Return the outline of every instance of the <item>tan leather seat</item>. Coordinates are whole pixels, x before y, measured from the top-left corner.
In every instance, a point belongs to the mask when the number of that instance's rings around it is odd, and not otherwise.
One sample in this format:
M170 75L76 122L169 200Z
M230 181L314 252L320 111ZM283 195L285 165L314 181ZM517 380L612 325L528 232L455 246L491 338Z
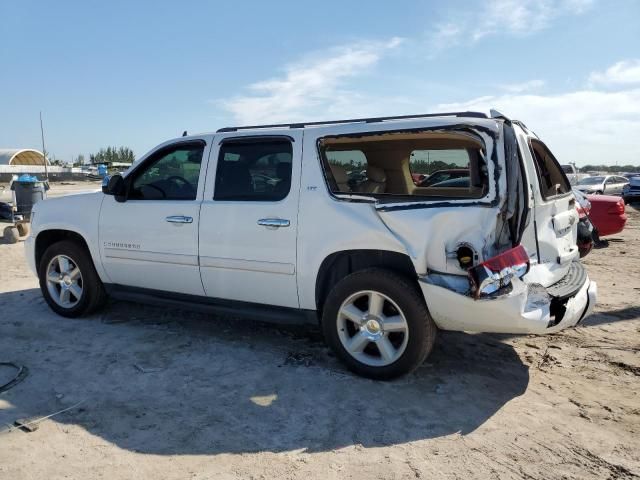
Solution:
M346 171L342 166L331 164L330 167L339 192L349 192L351 191L350 187L348 183L348 177Z
M358 186L358 191L362 193L384 193L386 189L386 182L387 178L385 170L377 166L369 165L367 168L367 180Z

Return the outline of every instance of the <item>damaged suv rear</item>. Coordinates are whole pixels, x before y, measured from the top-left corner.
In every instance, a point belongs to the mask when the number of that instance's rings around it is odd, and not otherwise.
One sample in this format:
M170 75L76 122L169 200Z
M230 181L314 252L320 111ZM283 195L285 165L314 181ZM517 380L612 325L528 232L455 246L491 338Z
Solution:
M480 332L551 333L575 325L595 307L596 289L580 262L576 243L578 215L567 177L547 146L521 123L501 116L466 112L226 128L211 133L182 137L162 143L134 164L126 173L106 179L102 192L60 198L38 203L26 247L28 262L39 277L43 297L55 312L70 317L85 315L104 305L105 295L217 311L279 321L320 320L326 341L347 366L359 374L375 378L392 378L417 368L431 352L438 329Z
M410 258L410 265L401 268L402 256L388 262L397 264L386 268L415 270L416 284L426 306L428 318L441 330L527 334L552 333L577 324L592 311L596 300L597 285L590 281L582 264L576 244L578 217L569 182L558 162L544 143L521 122L509 120L495 111L492 119L472 112L450 118L434 118L408 125L385 125L386 129L357 126L349 133L318 135L314 142L320 156L327 185L335 202L330 223L324 226L324 236L335 234L347 251L357 245L361 252L394 250ZM322 316L325 334L343 359L354 369L366 375L377 376L389 366L384 360L403 347L401 339L391 340L391 346L363 347L361 342L375 343L378 329L392 332L371 311L372 296L368 293L369 300L360 304L343 300L341 307ZM420 187L413 179L444 168L467 171L465 175ZM350 181L349 170L366 171L365 180L355 183ZM349 266L345 263L333 268L358 270L357 255ZM396 307L391 296L387 295L384 299Z

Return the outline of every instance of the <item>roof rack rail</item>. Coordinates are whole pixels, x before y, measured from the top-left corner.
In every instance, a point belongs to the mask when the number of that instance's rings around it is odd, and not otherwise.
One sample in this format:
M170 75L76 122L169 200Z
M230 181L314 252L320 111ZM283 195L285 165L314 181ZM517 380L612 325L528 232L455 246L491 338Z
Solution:
M350 123L372 123L381 122L389 120L397 120L448 116L463 117L488 118L487 115L481 112L465 111L467 112L458 112L438 113L396 116L376 117L336 120L278 124L226 127L218 129L216 133L231 132L240 130L272 128L303 128L307 126L311 126L328 125Z

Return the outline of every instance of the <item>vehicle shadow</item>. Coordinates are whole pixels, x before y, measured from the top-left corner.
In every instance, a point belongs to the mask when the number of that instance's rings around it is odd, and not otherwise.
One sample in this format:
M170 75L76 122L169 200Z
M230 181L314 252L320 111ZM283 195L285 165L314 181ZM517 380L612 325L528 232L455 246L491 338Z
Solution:
M584 319L582 323L583 326L594 326L628 320L635 320L640 319L640 307L635 306L631 306L619 309L597 312Z
M302 450L325 451L356 444L371 447L402 443L457 433L466 434L481 426L508 402L526 391L529 380L528 370L511 346L501 343L495 336L442 332L428 361L412 375L390 382L377 382L351 375L326 351L317 328L285 328L225 317L218 317L120 302L112 304L105 312L86 319L65 319L50 312L36 289L0 294L0 349L3 361L11 361L28 366L31 376L1 396L7 407L0 409L0 425L11 424L16 418L45 416L84 400L81 406L49 419L61 425L77 425L96 436L130 451L157 454L204 454ZM8 435L38 435L14 430Z

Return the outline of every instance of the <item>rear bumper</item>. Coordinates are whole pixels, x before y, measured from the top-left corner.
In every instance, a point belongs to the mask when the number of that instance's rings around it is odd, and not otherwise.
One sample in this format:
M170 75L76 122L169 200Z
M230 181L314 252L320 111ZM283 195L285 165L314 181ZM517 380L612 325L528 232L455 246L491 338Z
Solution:
M584 283L576 292L562 300L555 300L552 306L552 298L543 286L536 284L529 284L517 279L512 280L513 288L511 292L497 297L475 300L470 297L422 280L419 282L432 318L439 328L445 330L522 334L542 334L553 333L576 325L592 312L597 300L597 285L585 276Z
M603 218L598 218L594 219L600 237L616 234L621 232L624 228L626 224L627 220L627 214L619 214L615 215L611 214ZM638 198L640 199L640 195Z

